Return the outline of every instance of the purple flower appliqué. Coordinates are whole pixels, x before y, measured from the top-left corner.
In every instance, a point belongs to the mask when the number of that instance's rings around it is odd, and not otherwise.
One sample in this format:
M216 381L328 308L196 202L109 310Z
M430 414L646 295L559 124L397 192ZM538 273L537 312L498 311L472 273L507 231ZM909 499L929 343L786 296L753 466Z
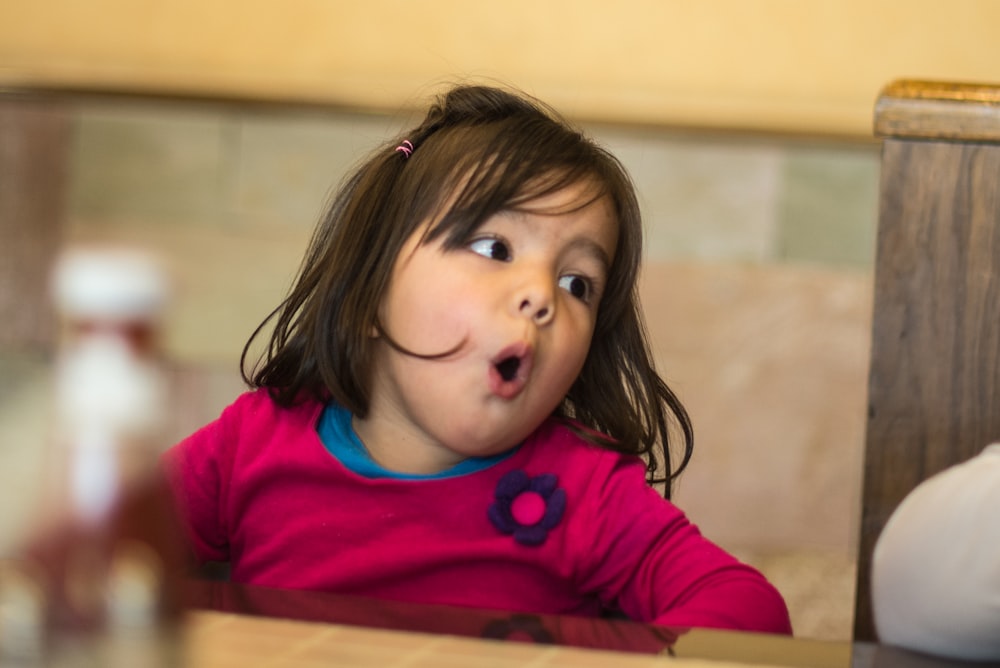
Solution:
M545 541L549 531L561 521L566 505L566 491L557 487L557 476L553 474L543 474L533 477L521 470L514 470L504 475L499 481L495 490L495 502L489 507L488 516L492 523L504 534L511 534L518 543L530 546L540 545Z

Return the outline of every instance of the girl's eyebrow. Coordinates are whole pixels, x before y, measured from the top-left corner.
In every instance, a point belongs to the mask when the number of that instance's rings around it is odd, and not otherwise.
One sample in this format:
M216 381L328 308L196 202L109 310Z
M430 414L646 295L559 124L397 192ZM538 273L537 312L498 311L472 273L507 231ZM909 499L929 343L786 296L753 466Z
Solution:
M598 261L602 266L605 274L609 273L612 262L607 250L600 244L596 241L588 237L579 237L572 240L568 245L566 250L580 250Z

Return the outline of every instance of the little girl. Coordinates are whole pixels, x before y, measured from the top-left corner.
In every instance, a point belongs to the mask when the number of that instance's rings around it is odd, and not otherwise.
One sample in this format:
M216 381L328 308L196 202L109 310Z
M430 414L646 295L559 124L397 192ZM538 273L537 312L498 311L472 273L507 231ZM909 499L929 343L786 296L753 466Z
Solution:
M441 97L418 126L377 151L346 180L317 229L292 292L251 337L243 354L244 378L254 390L239 397L220 417L172 449L165 460L200 560L230 562L232 580L269 587L333 591L399 600L526 612L595 615L611 609L647 623L791 633L788 613L780 595L760 574L705 539L669 500L670 484L691 457L692 431L686 411L654 370L636 295L642 233L639 209L631 181L618 161L535 100L494 88L462 85ZM274 330L258 364L248 365L249 347L273 318ZM667 447L675 425L684 439L677 454ZM649 484L665 484L664 500Z

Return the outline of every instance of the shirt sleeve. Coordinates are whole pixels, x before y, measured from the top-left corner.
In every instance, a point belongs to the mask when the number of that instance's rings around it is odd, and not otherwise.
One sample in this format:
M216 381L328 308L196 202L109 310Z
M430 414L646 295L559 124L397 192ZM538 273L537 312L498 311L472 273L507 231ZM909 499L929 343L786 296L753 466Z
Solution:
M162 456L162 464L179 512L187 530L191 546L199 563L229 560L228 528L224 516L223 501L230 474L230 452L234 449L237 431L234 427L242 398L226 409L218 419L206 425L171 448Z
M582 574L582 587L597 592L606 605L618 607L632 619L672 627L703 627L785 634L792 632L788 611L782 596L757 570L741 562L705 538L679 509L646 484L644 463L633 458L617 457L607 466L597 469L587 496L587 507L593 509L587 516L591 545Z

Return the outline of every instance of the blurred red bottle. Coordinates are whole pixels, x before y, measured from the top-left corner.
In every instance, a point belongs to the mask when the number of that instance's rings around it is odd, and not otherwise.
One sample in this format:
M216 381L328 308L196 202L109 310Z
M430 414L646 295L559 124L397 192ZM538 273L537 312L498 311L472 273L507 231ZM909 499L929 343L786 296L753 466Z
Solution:
M160 356L160 330L168 293L165 274L152 255L116 247L72 250L60 259L54 275L54 297L65 329L55 372L55 425L37 537L31 540L24 559L7 565L7 597L37 610L12 614L20 638L3 638L27 659L34 652L47 664L74 666L179 666L180 580L185 552L173 507L158 473L158 459L165 445L162 435L169 395Z

